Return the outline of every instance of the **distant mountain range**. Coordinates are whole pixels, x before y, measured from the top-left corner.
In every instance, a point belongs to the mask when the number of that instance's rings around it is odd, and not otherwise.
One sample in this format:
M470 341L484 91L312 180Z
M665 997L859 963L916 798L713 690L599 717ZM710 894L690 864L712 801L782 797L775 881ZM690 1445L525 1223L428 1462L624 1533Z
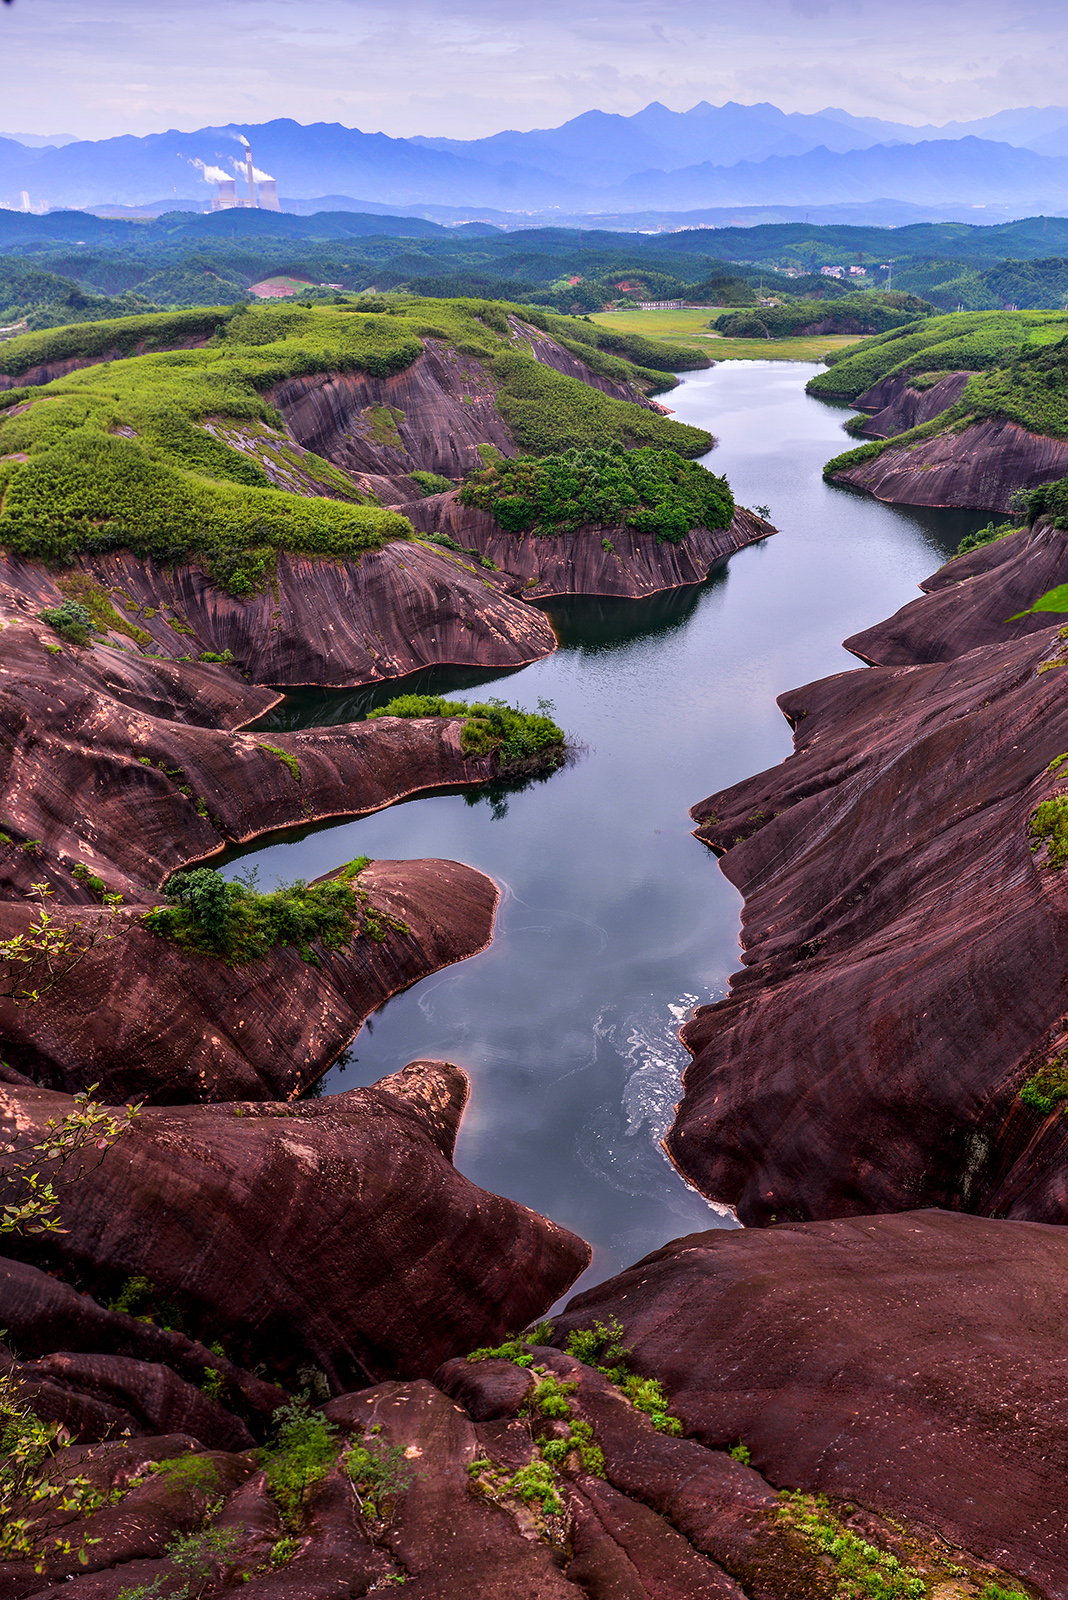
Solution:
M784 113L773 105L701 104L679 114L655 102L629 118L593 110L554 129L502 133L472 141L418 137L405 140L324 123L307 126L288 120L103 140L30 144L38 135L0 136L0 205L13 210L157 205L206 207L214 189L201 177L203 166L231 173L243 153L240 138L250 138L257 168L273 175L294 209L324 195L351 197L355 207L442 208L548 217L774 206L905 205L937 210L988 206L1016 214L1068 211L1068 107L1024 108L965 123L921 128L858 117L832 107L816 114Z

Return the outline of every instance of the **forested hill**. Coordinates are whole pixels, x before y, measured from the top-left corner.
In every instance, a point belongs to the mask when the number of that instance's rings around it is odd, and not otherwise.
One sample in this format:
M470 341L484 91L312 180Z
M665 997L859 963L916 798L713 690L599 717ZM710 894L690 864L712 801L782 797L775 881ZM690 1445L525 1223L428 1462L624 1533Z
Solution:
M74 211L37 216L0 210L0 327L33 329L160 308L181 308L244 301L253 285L276 276L290 278L289 291L311 299L375 290L439 297L471 296L522 302L565 313L594 313L615 302L678 299L715 307L745 307L767 297L824 299L887 288L920 297L940 310L1060 309L1068 292L1068 217L1035 217L995 227L944 222L896 228L784 224L644 234L560 227L501 230L483 222L449 227L421 218L333 211L306 216L255 211L208 214L175 211L148 222L107 219ZM826 276L825 267L839 268L842 278Z

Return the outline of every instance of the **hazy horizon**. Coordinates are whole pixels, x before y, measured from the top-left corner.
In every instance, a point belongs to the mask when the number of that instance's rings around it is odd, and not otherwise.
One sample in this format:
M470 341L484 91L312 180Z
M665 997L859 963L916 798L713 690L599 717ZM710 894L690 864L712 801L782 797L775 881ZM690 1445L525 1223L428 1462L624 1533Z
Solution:
M0 30L6 71L3 127L31 135L64 134L90 139L292 118L300 123L333 122L398 137L425 135L470 139L501 131L551 127L593 109L632 115L654 99L679 112L701 101L771 102L785 111L818 112L826 107L916 125L972 120L1019 107L1057 104L1068 51L1064 8L1046 0L1010 7L904 0L892 14L874 0L756 0L745 8L667 0L654 19L633 0L585 10L549 0L535 11L508 0L459 4L366 0L190 0L166 15L142 0L16 0L0 9Z

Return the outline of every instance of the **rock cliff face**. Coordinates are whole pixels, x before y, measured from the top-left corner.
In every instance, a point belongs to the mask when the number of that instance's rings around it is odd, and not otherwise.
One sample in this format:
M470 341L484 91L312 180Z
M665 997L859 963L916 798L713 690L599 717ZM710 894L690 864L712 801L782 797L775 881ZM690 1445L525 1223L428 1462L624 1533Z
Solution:
M72 1092L96 1083L113 1098L144 1098L155 1104L294 1097L318 1081L368 1015L389 997L443 967L481 952L490 941L499 891L491 879L464 864L438 860L373 862L359 877L372 905L404 926L386 928L381 940L360 935L342 950L321 953L319 966L304 960L296 948L279 946L248 966L233 968L220 959L188 953L139 926L136 904L115 918L89 907L61 915L64 923L77 922L76 945L89 950L70 977L35 1005L0 1004L7 1059L27 1077ZM27 932L35 910L29 904L0 903L0 933L8 939Z
M663 543L626 527L599 527L553 536L507 533L490 514L461 504L456 493L435 496L399 508L417 530L445 533L457 543L495 562L502 571L523 583L523 593L534 601L565 593L636 598L706 580L711 568L741 549L776 532L772 525L740 507L726 530L693 529L681 544Z
M1068 579L1068 533L1046 525L1030 530L1024 528L948 562L920 585L928 597L905 605L894 616L845 640L845 647L870 664L885 666L952 660L976 648L1047 632L1057 616L1049 613L1022 615L1036 599Z
M417 1062L374 1086L311 1103L148 1108L102 1161L93 1150L62 1191L64 1233L49 1237L50 1258L91 1286L109 1287L142 1275L178 1306L190 1331L223 1340L245 1367L261 1360L296 1381L296 1366L310 1362L321 1368L335 1392L379 1378L428 1375L446 1358L501 1336L544 1311L589 1262L589 1246L525 1207L480 1190L455 1171L451 1156L469 1085L464 1072L440 1062ZM64 1116L72 1102L41 1089L0 1086L0 1113L6 1142L29 1146L43 1137L47 1120Z
M1068 474L1068 441L1037 435L1006 419L991 419L972 423L959 432L949 431L900 447L888 446L876 458L835 473L832 480L868 491L877 499L897 504L975 508L997 512L1008 512L1011 494L1018 488L1028 489Z
M891 437L926 422L943 413L957 402L972 375L968 370L948 373L928 389L912 388L906 375L895 375L881 380L852 403L859 410L874 413L857 431L865 437L881 439Z
M1016 1098L1023 1082L1061 1050L1067 1025L1062 974L1068 961L1068 879L1033 853L1027 825L1038 804L1063 788L1048 765L1068 748L1068 725L1061 680L1067 649L1055 626L971 651L963 624L957 636L967 652L952 660L842 674L784 695L779 702L797 729L793 758L694 807L698 836L724 855L723 870L744 894L744 971L732 980L730 998L698 1011L681 1036L694 1055L667 1148L680 1169L709 1196L736 1204L746 1223L908 1209L920 1203L1048 1222L1067 1220L1065 1118L1032 1110ZM988 581L979 575L951 593L963 613L974 590L977 636L990 637ZM911 637L923 636L922 607L941 615L946 596L940 592L912 607ZM1036 556L1025 547L1014 560L1025 565Z
M638 1371L658 1375L690 1437L713 1451L743 1440L757 1469L777 1485L816 1490L936 1529L943 1538L1021 1576L1052 1597L1068 1594L1068 1526L1062 1485L1068 1460L1068 1403L1049 1379L1064 1368L1062 1330L1068 1310L1068 1231L926 1211L747 1231L715 1231L675 1240L615 1278L573 1299L555 1325L559 1343L570 1329L617 1317Z
M360 373L316 375L285 380L266 396L281 412L296 441L354 474L375 474L385 479L399 479L414 470L434 471L456 479L480 463L478 444L489 444L509 457L517 452L512 437L496 410L496 389L482 362L473 357L465 357L444 341L425 340L424 351L408 369L383 379Z
M550 653L556 644L550 626L538 611L513 597L500 579L451 552L403 541L364 554L358 562L337 562L280 554L276 582L263 593L238 600L213 584L199 566L161 568L122 552L80 561L74 570L104 590L122 619L142 633L143 642L172 659L230 649L238 665L256 683L288 686L352 687L403 676L429 665L520 666ZM30 623L42 607L54 607L64 598L43 566L7 559L0 568L0 615L20 616ZM130 641L118 632L112 642L126 647Z
M16 388L41 386L66 376L75 370L111 361L127 359L131 353L135 355L144 354L148 346L148 340L143 342L131 352L117 347L106 352L92 356L68 358L40 364L28 368L14 376L0 373L0 392ZM152 352L185 349L204 348L208 342L207 337L192 337L184 340L161 343L152 341Z

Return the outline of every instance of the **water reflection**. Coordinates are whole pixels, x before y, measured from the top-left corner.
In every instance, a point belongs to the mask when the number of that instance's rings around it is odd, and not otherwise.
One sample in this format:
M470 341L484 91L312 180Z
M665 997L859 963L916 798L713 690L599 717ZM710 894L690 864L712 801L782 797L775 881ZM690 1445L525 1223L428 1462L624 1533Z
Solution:
M728 476L741 504L768 504L780 533L740 553L704 585L640 601L555 601L547 608L561 641L555 654L509 677L484 675L466 686L532 707L542 695L555 703L557 721L587 747L583 759L543 781L497 798L438 793L365 818L289 836L253 850L265 888L276 878L313 877L360 853L385 859L439 856L466 861L495 877L503 892L496 933L489 950L396 996L357 1037L351 1062L325 1079L328 1094L371 1082L420 1056L451 1059L470 1072L474 1089L457 1148L457 1166L480 1184L544 1211L594 1243L593 1282L682 1233L732 1223L681 1181L659 1149L687 1058L675 1031L689 1008L722 995L738 961L739 897L692 834L688 808L705 796L787 757L791 741L775 695L829 673L864 669L839 642L917 596L916 586L985 515L896 510L823 482L822 463L842 449L841 412L803 394L811 365L733 362L687 376L671 398L676 417L709 428L720 441L707 463ZM306 726L310 699L291 695L276 726ZM340 720L337 697L320 697L315 720ZM457 673L436 677L435 693L464 688ZM363 715L371 697L347 697L347 715Z

